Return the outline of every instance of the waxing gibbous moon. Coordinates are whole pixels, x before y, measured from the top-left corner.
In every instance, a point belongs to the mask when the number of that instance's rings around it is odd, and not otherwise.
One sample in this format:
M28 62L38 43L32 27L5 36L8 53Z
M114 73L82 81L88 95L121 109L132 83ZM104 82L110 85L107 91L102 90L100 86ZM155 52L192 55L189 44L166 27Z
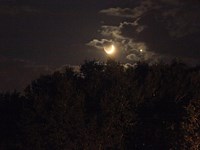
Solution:
M116 46L112 45L108 47L104 47L104 51L109 55L113 54L115 51L115 47Z

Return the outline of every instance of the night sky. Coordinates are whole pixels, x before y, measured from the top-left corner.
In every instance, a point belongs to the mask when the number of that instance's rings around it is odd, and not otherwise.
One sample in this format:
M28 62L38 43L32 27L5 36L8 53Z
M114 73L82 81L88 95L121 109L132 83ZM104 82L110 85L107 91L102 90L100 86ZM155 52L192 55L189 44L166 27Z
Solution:
M115 44L116 50L115 59L125 63L134 63L137 61L145 61L153 63L159 60L168 61L174 58L179 58L189 64L196 64L200 63L200 0L104 0L0 0L0 91L22 89L29 83L40 75L50 73L67 65L77 66L84 62L85 59L96 59L105 61L107 56L103 49L105 45Z

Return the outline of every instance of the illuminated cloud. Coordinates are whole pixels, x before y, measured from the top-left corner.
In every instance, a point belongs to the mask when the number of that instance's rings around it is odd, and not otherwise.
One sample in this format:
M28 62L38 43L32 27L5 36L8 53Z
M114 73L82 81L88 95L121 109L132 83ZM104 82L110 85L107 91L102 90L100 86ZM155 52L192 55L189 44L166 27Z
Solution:
M135 61L139 61L141 59L139 57L134 54L130 54L126 56L127 58L127 59Z
M98 49L103 49L105 45L110 45L114 42L111 40L103 39L99 40L97 39L93 39L93 40L86 44L86 45L94 47Z
M133 10L129 8L122 8L119 7L115 8L110 8L102 10L99 12L101 13L112 16L123 17L132 18L133 16Z
M100 11L100 13L103 13L107 15L120 17L131 18L137 18L141 16L146 12L151 9L155 7L158 7L154 5L152 1L147 0L143 0L145 1L142 1L140 5L138 7L132 8L121 8L119 7L115 8L111 8L105 9Z
M98 49L103 49L103 46L107 44L107 45L111 45L114 42L117 46L121 53L126 56L125 58L130 61L136 61L143 60L148 61L152 55L147 55L147 47L144 42L139 42L134 39L134 36L141 32L146 28L142 26L139 32L138 29L141 26L138 26L137 22L132 22L124 21L126 22L122 22L115 26L103 25L99 31L99 33L106 39L102 39L98 40L99 39L94 39L88 43L86 45L94 47ZM140 49L143 49L143 52L141 53ZM108 40L111 39L113 40Z
M197 0L190 1L172 0L146 0L142 1L132 8L120 8L120 7L104 9L100 11L100 13L111 16L123 18L124 21L116 25L103 25L100 30L100 34L102 35L103 39L112 39L119 44L121 49L125 53L128 60L151 60L163 58L170 58L179 57L186 60L191 59L199 59L200 55L200 21L200 8L199 10L200 2ZM138 53L140 49L144 50L142 54Z
M162 0L158 1L152 0L143 0L137 7L131 8L110 8L102 10L99 12L112 16L124 17L129 18L138 19L137 21L149 14L151 14L151 18L155 17L156 18L165 23L166 23L166 27L169 31L170 35L176 37L180 37L199 31L200 22L198 21L200 18L199 2L196 0L192 1L192 2L188 1L172 0ZM144 28L140 26L138 30L139 31L143 29Z

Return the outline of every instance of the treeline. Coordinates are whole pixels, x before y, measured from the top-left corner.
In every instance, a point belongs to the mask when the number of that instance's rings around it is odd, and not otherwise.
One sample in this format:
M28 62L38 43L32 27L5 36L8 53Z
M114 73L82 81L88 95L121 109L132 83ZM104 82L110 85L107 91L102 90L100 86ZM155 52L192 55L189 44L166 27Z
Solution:
M200 144L200 68L196 67L191 68L182 63L176 62L169 64L160 63L152 65L145 63L138 62L136 66L127 68L115 61L109 60L105 63L92 61L86 61L81 67L79 72L75 72L72 68L68 68L63 72L56 72L51 75L42 76L38 79L32 82L25 90L23 95L17 92L0 94L0 150L88 150L166 150L200 150Z

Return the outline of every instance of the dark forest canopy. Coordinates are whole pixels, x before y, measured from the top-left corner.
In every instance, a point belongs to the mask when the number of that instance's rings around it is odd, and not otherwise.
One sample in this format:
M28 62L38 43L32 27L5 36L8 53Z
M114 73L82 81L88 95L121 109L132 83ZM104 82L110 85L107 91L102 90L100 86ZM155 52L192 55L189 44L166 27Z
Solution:
M90 150L102 149L111 150L124 149L147 150L168 149L175 150L179 149L186 150L196 150L200 149L200 132L199 128L200 122L200 71L199 67L191 68L180 62L174 62L170 64L159 63L150 66L146 63L139 62L135 67L130 67L126 68L117 62L108 59L107 63L92 61L86 61L81 67L79 72L75 72L72 68L68 68L63 72L56 72L51 75L42 76L38 79L33 81L25 90L23 95L17 92L0 94L0 149L39 150L52 150L81 149Z

